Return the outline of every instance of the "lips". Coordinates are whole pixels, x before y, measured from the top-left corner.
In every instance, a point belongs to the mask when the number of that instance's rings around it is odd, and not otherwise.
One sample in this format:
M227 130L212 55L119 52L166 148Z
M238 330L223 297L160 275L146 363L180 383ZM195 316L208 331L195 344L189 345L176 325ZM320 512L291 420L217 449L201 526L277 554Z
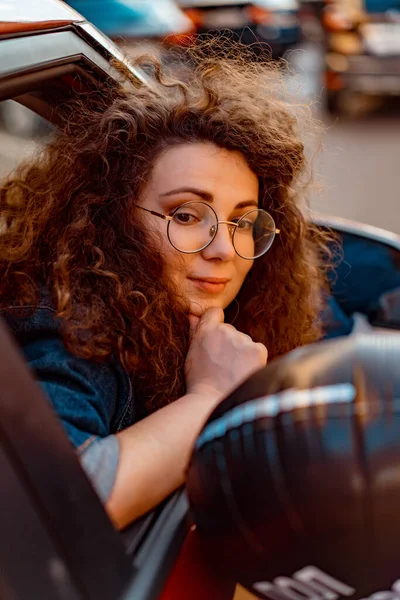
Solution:
M201 277L189 276L188 278L195 281L201 281L209 283L213 283L217 284L222 283L226 283L231 280L227 278L207 277Z
M197 277L188 277L189 280L192 281L195 286L202 291L209 293L220 293L224 290L226 285L231 279L226 278L204 277L199 278Z

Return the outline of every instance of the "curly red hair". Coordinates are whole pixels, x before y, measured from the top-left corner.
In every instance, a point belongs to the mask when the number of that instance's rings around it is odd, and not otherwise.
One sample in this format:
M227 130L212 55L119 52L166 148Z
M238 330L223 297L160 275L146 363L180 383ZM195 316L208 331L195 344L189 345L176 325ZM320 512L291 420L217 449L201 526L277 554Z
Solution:
M270 212L281 231L268 254L256 260L238 296L240 309L234 325L268 348L271 359L321 337L320 313L325 282L323 265L324 239L309 223L300 205L302 180L309 172L299 127L303 121L295 116L291 106L283 99L278 69L266 64L247 64L233 56L207 57L198 55L181 76L166 76L159 61L151 57L136 60L147 71L150 85L116 87L78 99L65 108L63 126L39 157L10 176L0 189L0 212L3 225L0 237L0 306L37 304L41 288L46 288L62 324L62 332L66 346L74 355L97 361L117 357L131 375L138 402L151 411L179 397L185 392L184 364L189 344L187 315L163 276L163 259L136 219L135 203L150 175L156 156L173 144L210 140L219 147L242 152L260 182L260 205ZM236 311L236 305L226 310L228 320Z

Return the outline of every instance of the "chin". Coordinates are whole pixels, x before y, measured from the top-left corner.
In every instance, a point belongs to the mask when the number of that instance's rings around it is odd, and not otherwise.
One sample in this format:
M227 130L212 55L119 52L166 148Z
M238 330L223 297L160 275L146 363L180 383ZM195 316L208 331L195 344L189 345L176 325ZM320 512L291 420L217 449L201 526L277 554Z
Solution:
M203 314L208 308L215 307L223 309L227 308L232 301L233 300L227 300L223 298L200 298L196 297L190 299L190 304L193 305L193 304L201 307L201 313Z

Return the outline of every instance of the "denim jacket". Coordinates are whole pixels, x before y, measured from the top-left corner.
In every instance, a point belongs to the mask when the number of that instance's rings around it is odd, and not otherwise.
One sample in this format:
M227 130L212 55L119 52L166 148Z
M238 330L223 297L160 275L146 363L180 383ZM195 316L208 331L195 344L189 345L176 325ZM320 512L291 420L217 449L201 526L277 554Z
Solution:
M60 325L55 316L55 310L43 296L39 305L30 315L26 317L17 316L17 307L10 306L0 311L13 332L30 366L62 423L70 441L75 448L83 466L102 500L107 500L113 486L119 457L119 442L114 434L133 423L134 419L134 403L130 378L116 359L100 364L76 357L66 350L60 334Z

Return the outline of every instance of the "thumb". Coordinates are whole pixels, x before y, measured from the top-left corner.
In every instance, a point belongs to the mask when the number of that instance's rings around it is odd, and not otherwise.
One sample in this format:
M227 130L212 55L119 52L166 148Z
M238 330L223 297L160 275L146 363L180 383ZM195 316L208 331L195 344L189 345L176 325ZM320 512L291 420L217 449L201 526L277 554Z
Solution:
M203 327L224 322L224 313L222 309L218 307L209 307L200 317L192 313L189 314L190 332L191 337L192 339L199 327Z
M208 327L214 325L219 324L224 322L224 312L222 308L218 307L210 307L204 312L199 321L197 325L197 329L199 328Z
M196 315L192 314L189 314L188 316L190 327L190 333L192 338L197 328L197 326L200 320L200 317Z

